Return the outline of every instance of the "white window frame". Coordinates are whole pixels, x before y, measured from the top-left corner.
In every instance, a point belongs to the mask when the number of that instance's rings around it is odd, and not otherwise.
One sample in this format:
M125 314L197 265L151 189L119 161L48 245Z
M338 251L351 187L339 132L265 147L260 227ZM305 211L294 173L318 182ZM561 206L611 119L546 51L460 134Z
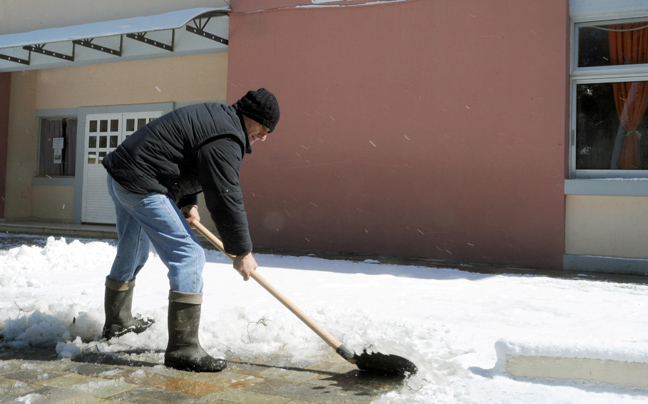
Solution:
M642 170L576 170L576 110L577 95L576 88L580 84L610 83L624 81L648 81L648 64L587 67L578 67L578 40L579 28L590 26L640 22L648 22L648 13L644 10L645 15L619 19L593 19L586 21L572 21L571 28L570 79L570 89L569 172L569 179L648 179L648 169Z

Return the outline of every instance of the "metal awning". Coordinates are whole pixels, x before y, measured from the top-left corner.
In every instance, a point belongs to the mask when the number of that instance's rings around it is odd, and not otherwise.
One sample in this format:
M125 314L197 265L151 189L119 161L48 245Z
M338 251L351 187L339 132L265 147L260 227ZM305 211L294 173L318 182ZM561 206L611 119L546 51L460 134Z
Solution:
M168 12L163 14L37 30L28 32L0 35L0 72L39 69L86 64L91 64L216 52L227 51L229 23L229 8L197 8Z

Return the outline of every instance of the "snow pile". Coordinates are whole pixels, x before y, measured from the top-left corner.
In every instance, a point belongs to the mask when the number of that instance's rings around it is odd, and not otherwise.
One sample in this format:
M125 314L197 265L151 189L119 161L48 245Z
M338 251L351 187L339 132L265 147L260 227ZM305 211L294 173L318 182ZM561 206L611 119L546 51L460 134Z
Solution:
M615 340L605 341L598 339L594 342L590 341L573 341L569 342L544 340L531 338L513 340L501 339L495 343L498 360L497 367L502 366L507 356L557 357L564 358L605 360L624 362L633 362L648 363L648 341L626 342L620 342Z
M414 362L420 371L406 381L402 387L379 398L378 403L564 403L631 403L648 401L648 391L583 381L515 380L498 365L498 354L517 353L600 358L608 356L630 361L646 361L648 350L648 322L643 321L648 303L648 286L527 276L487 275L444 269L381 264L377 259L363 262L333 261L314 258L256 255L260 273L348 348L402 356ZM44 247L20 246L0 251L0 343L16 350L29 345L50 348L62 359L90 353L119 353L136 361L143 358L162 363L167 340L166 317L168 290L167 270L154 253L138 277L133 306L134 312L158 320L144 335L127 334L108 343L99 340L103 321L104 282L116 250L109 242L83 242L49 238ZM333 350L255 282L243 282L224 255L209 250L204 274L205 284L201 326L201 344L212 355L279 366L306 367L323 358L336 356Z

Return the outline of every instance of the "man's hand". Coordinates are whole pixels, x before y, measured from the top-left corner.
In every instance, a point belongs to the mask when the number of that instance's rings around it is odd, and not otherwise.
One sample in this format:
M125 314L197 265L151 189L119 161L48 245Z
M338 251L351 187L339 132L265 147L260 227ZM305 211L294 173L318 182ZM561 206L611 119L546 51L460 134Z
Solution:
M258 265L255 259L251 253L244 254L246 255L238 256L234 257L233 262L233 267L244 277L244 281L248 281L251 273L257 269Z
M190 224L194 221L200 221L200 217L197 206L193 205L194 206L186 206L181 208L181 212L186 219L189 224L190 222Z

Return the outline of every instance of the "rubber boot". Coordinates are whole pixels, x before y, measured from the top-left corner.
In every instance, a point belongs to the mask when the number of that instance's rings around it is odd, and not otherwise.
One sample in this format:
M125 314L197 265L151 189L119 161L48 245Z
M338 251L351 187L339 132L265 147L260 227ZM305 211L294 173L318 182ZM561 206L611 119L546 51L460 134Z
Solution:
M155 322L152 318L133 317L131 313L132 306L133 292L135 284L135 279L125 282L121 282L113 280L107 277L106 281L105 298L104 302L105 312L105 324L103 328L102 336L107 339L120 336L127 333L132 332L139 334L149 328Z
M169 339L165 355L165 366L181 370L197 372L217 372L225 369L227 365L225 360L212 357L202 348L198 338L201 313L202 293L197 294L180 292L171 290L169 295L168 328Z

